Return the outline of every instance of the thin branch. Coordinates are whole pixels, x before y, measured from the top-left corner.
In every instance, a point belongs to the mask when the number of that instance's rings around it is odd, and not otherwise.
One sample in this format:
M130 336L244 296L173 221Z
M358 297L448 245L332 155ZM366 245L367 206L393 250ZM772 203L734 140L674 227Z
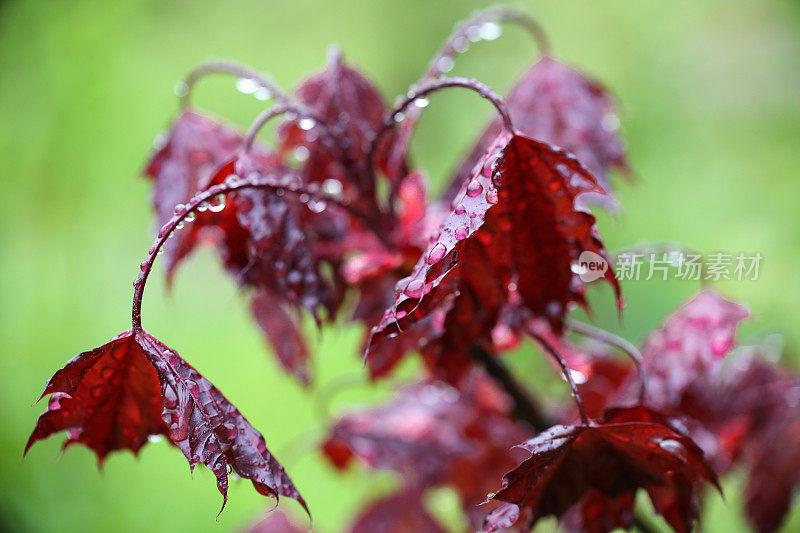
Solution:
M539 50L540 54L545 55L549 54L551 49L550 44L540 24L528 12L513 6L494 6L477 12L463 21L459 22L430 62L426 71L422 77L421 81L437 78L452 68L453 58L466 47L471 40L480 39L480 31L485 24L509 23L516 24L522 27L531 34Z
M199 80L212 73L224 73L255 81L263 88L267 90L277 102L285 104L294 104L290 96L282 89L268 76L248 66L229 60L213 60L199 65L188 74L182 83L182 89L179 96L181 109L189 108L192 89Z
M572 395L576 404L583 426L589 425L589 420L584 408L582 400L578 391L577 386L573 380L570 368L564 359L552 345L552 344L536 332L528 329L527 333L537 341L554 359L559 365L565 378L571 387Z
M636 367L639 379L639 385L638 399L640 404L644 403L646 383L646 372L643 365L643 359L639 350L631 343L625 339L600 328L581 322L569 319L566 323L567 328L580 334L594 339L617 348L626 353L633 362Z
M234 180L213 186L197 194L184 206L177 206L174 215L161 229L146 257L140 266L140 273L134 283L134 290L132 310L132 329L139 332L142 328L141 311L143 295L147 280L159 252L176 229L185 221L186 217L199 210L200 206L207 205L214 197L224 196L233 191L252 188L286 192L298 195L304 194L318 201L329 203L342 208L363 220L365 224L369 224L371 219L357 209L334 197L307 189L299 181L291 182L284 179L277 179L271 176L259 176L250 178Z
M372 139L366 160L367 170L374 179L375 171L375 160L377 149L382 138L394 127L395 123L403 120L406 109L420 99L425 97L431 93L443 89L453 87L461 87L475 92L493 104L501 118L506 129L513 132L513 128L509 112L502 98L488 86L474 79L457 77L452 77L429 81L411 88L405 97L403 97L387 115L381 128L377 131ZM389 206L391 211L397 188L402 179L397 179L394 184L389 199Z

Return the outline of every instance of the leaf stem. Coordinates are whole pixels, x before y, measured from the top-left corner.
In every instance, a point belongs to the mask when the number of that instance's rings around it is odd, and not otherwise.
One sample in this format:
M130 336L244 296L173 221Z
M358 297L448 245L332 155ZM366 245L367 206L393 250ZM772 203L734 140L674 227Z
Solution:
M334 197L309 190L300 183L299 179L292 182L285 178L279 179L272 176L255 176L257 177L244 178L215 185L195 195L184 207L177 209L174 215L160 230L144 261L140 264L140 274L134 282L134 291L132 309L132 328L134 332L142 331L141 312L143 295L146 283L159 252L181 223L192 213L196 212L202 204L206 204L212 199L220 195L226 195L231 192L243 189L253 188L287 192L298 195L305 194L317 200L336 205L350 212L368 225L372 219L354 207Z
M514 6L494 6L476 12L468 18L458 23L429 64L427 69L423 75L421 81L437 78L446 72L452 65L452 59L461 51L463 46L469 42L473 32L479 31L484 24L493 23L512 23L521 26L531 34L541 55L548 55L551 50L550 44L540 24L526 11Z
M475 92L493 104L501 118L506 129L513 132L513 127L508 109L502 98L488 86L474 79L459 77L450 77L425 82L419 85L412 86L407 94L398 101L395 106L387 115L382 126L372 138L366 161L368 171L374 182L375 170L375 159L378 146L383 136L394 127L395 123L403 120L406 109L418 100L438 90L453 87L461 87ZM402 181L402 175L392 185L389 197L389 210L393 213L393 203L397 189Z
M643 359L639 350L631 343L625 339L600 328L581 322L573 320L569 320L565 323L567 328L577 333L594 339L617 348L627 354L633 362L636 367L639 379L639 384L638 399L640 404L644 403L646 388L646 372L643 365Z
M183 81L183 85L179 99L181 109L187 109L190 105L191 92L197 81L212 73L224 73L255 81L262 87L268 91L277 102L287 104L293 103L291 97L268 76L250 67L231 60L212 60L199 65L190 72Z
M528 329L527 333L537 341L553 358L559 365L566 380L570 385L573 397L577 407L581 420L582 425L586 426L590 423L587 415L581 398L576 385L572 377L571 371L568 365L562 356L558 352L552 344L536 332Z

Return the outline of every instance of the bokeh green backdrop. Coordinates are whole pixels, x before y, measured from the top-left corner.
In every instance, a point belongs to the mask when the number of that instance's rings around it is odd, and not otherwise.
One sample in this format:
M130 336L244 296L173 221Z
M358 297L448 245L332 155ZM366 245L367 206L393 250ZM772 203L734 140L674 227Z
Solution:
M240 529L270 505L244 482L234 483L226 511L215 521L221 500L209 473L200 467L191 479L184 457L164 443L146 446L138 459L127 453L111 456L101 473L89 451L76 446L60 457L58 437L37 445L21 465L21 449L43 405L32 406L48 377L75 354L128 327L132 281L153 234L147 183L138 177L155 134L169 124L177 109L172 86L195 64L212 56L233 58L269 72L286 87L323 64L327 45L337 42L391 99L414 81L454 23L485 3L382 0L252 2L76 1L0 2L0 474L0 527L13 531L224 531ZM764 258L758 282L725 282L720 289L751 304L756 316L744 335L775 331L786 335L788 360L797 364L800 281L800 185L800 6L787 0L686 0L647 2L640 0L533 0L523 3L545 25L557 54L601 78L615 90L622 103L622 123L637 181L618 186L624 210L619 217L601 216L600 226L612 251L637 242L673 240L706 252L761 252ZM319 389L339 375L359 380L358 330L348 326L325 329L315 346L317 386L306 392L279 372L266 350L231 279L222 274L212 251L195 255L180 273L171 298L165 293L161 276L155 276L145 304L145 326L184 355L248 415L289 470L311 506L320 531L340 531L359 503L392 485L391 475L335 474L316 454L314 444L326 422ZM439 187L488 115L487 105L471 95L455 91L435 96L413 143L418 160ZM616 323L608 291L594 289L598 322L637 341L697 287L693 282L640 281L623 285L628 303L623 327ZM475 76L502 90L536 55L528 36L511 27L498 42L478 44L457 62L455 73ZM204 81L194 96L198 105L245 126L265 104L236 92L231 78L219 77ZM709 532L743 528L736 480L728 483L728 507L716 496L710 497ZM453 515L454 497L443 490L432 496L436 514ZM336 396L334 410L373 393L363 388ZM523 371L536 367L535 355L524 349L513 361ZM800 529L797 513L785 530Z

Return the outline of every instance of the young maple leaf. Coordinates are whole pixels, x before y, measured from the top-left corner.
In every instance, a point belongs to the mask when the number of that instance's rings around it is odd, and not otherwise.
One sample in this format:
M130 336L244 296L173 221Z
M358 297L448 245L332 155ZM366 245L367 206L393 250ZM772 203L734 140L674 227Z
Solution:
M743 305L725 299L713 290L701 290L669 317L657 331L650 335L641 350L647 378L646 388L648 405L659 407L677 406L685 389L695 380L707 377L719 369L719 363L736 344L736 333L741 322L751 315Z
M339 180L344 187L346 196L359 200L374 199L375 189L374 176L371 169L366 167L367 156L372 138L382 125L388 110L379 92L369 80L354 68L344 63L340 53L334 49L329 55L328 65L325 70L308 78L295 91L296 97L311 109L314 116L323 121L324 125L317 124L312 120L284 123L277 132L281 140L280 151L284 155L300 146L306 151L301 171L305 182L323 182L330 179ZM389 133L380 145L376 160L377 165L390 177L397 177L398 172L406 173L404 163L390 173L387 164L388 148L393 144L394 133ZM336 139L335 146L330 146L320 141L322 127L329 127Z
M396 492L369 504L356 519L349 529L350 533L371 533L375 532L396 533L442 533L446 532L429 513L424 507L421 491L412 487L400 489Z
M532 138L556 145L575 155L580 162L596 179L598 184L606 194L589 193L584 199L610 207L615 206L611 196L609 173L611 168L627 171L623 144L617 135L618 121L614 113L615 101L604 87L577 70L549 56L545 55L530 67L509 92L505 101L514 124L520 133ZM453 198L466 179L470 177L473 168L503 129L501 121L495 118L479 138L476 146L459 168L444 198Z
M159 228L173 216L176 206L185 203L197 192L207 188L222 165L230 160L241 145L242 137L232 128L216 120L188 110L177 118L165 142L152 156L144 172L153 181L152 200ZM167 242L164 252L167 278L170 282L178 264L191 253L199 242L207 239L220 247L220 252L227 267L235 270L247 262L246 246L247 234L228 213L214 210L198 214L194 222ZM271 166L277 163L275 157L260 153L259 157L264 165ZM233 172L231 167L223 178Z
M305 502L282 467L267 449L263 438L225 397L207 380L173 351L143 330L127 330L101 347L79 354L50 379L42 396L51 394L48 409L40 416L26 446L25 453L36 442L64 430L69 437L64 446L79 442L94 450L101 462L110 451L129 449L137 453L150 435L163 434L184 453L191 466L200 462L214 472L224 505L227 500L228 468L251 481L259 493L277 498L286 496L296 500L308 511Z
M591 251L605 258L606 254L594 224L595 218L576 204L577 197L586 191L602 192L590 174L573 158L560 150L518 134L502 134L475 168L472 179L463 185L453 204L453 211L436 233L411 274L396 284L394 301L372 333L370 346L389 341L409 329L439 306L448 294L455 295L451 311L447 313L441 332L422 346L423 359L438 377L455 383L461 378L469 364L468 347L476 342L491 342L491 334L504 308L511 306L533 316L546 318L555 332L562 332L564 316L573 304L586 305L583 284L571 268L582 251ZM619 285L610 267L603 276L615 289L619 303Z
M716 476L704 460L702 452L693 441L666 425L650 422L619 422L612 419L596 425L580 426L555 426L521 445L531 453L530 457L504 476L501 490L492 495L492 499L531 510L533 522L550 515L560 517L586 497L596 498L595 491L607 498L614 499L642 488L649 489L661 487L669 483L672 476L680 475L682 480L692 483L704 480L716 485ZM498 515L507 516L510 507L502 507L487 516L485 526L488 531L496 530Z

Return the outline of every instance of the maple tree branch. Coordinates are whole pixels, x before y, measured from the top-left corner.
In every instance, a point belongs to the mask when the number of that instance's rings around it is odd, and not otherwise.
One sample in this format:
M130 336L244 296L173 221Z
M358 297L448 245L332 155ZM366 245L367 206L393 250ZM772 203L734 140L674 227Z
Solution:
M644 403L646 384L646 372L643 365L643 358L638 348L628 341L601 328L575 320L567 320L566 327L575 332L585 336L599 341L617 348L627 354L633 362L636 367L639 379L639 390L638 394L639 404Z
M132 330L136 332L142 330L141 311L144 289L148 278L159 252L168 240L189 215L199 210L200 206L205 205L214 198L237 190L252 188L271 190L277 192L281 191L299 195L305 194L314 199L341 207L369 224L372 219L354 207L334 197L309 190L301 184L278 180L272 177L259 176L252 178L243 178L215 185L197 194L184 206L178 206L173 216L160 230L144 261L140 264L140 272L134 283L134 292L132 308Z
M201 64L194 68L183 80L179 96L181 109L187 109L190 104L190 95L195 84L202 78L213 73L224 73L255 81L280 103L291 104L293 99L268 76L246 65L230 60L213 60Z
M480 34L482 28L485 24L500 23L512 23L521 26L531 34L541 54L546 55L550 53L551 49L550 43L539 23L525 11L513 6L494 6L476 12L468 18L458 23L451 34L447 37L442 46L429 63L428 67L421 80L426 80L436 78L452 68L452 59L459 53L464 51L470 41L484 39Z
M491 353L478 343L470 347L470 354L489 376L493 378L511 398L513 403L513 414L516 419L527 421L536 431L543 431L553 425L546 418L533 398L526 392L524 388L516 379L499 357Z
M576 385L572 377L571 371L567 363L551 343L536 332L529 329L527 333L532 337L551 355L561 368L564 377L567 381L571 388L572 395L576 404L581 419L582 425L586 426L590 423Z

